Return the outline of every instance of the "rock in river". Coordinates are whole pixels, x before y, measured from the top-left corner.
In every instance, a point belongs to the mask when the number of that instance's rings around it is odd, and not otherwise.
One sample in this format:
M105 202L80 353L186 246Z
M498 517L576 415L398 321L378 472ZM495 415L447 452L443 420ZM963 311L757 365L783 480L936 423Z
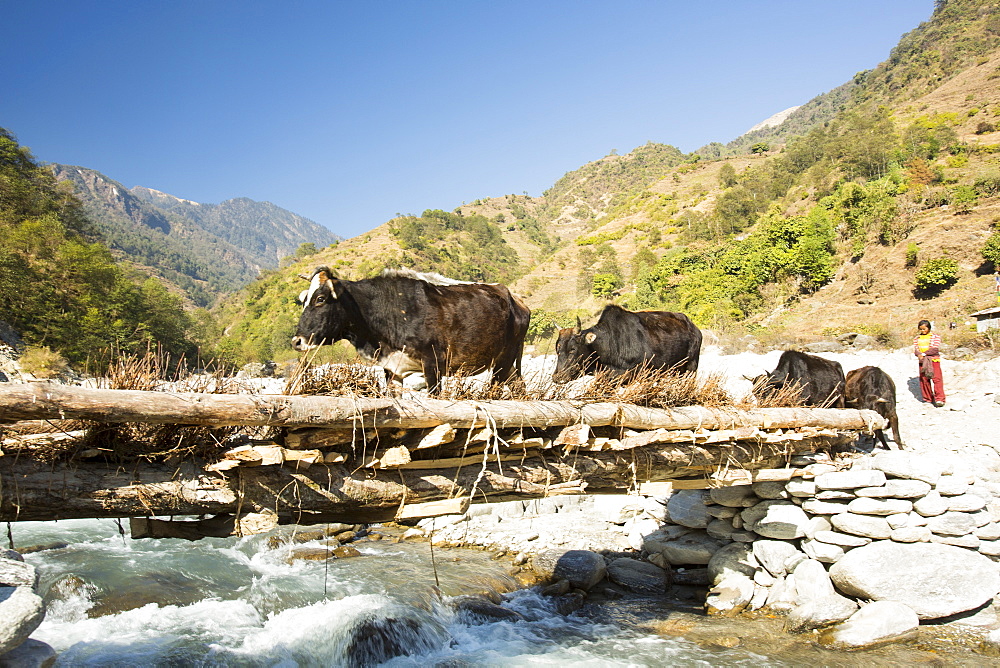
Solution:
M876 601L863 607L844 622L825 632L820 638L820 643L834 649L851 649L870 648L891 642L909 639L917 634L919 622L916 614L906 606L894 601Z

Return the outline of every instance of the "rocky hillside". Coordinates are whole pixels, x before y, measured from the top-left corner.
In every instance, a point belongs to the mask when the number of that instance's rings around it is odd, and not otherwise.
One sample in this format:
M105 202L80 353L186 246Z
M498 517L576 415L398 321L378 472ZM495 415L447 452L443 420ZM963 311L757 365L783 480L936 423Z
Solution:
M258 202L245 197L227 200L217 204L203 204L183 199L142 186L135 186L130 193L159 210L177 215L245 252L262 268L275 268L281 259L294 253L300 244L308 242L320 247L334 243L342 238L315 222L286 210L269 202Z

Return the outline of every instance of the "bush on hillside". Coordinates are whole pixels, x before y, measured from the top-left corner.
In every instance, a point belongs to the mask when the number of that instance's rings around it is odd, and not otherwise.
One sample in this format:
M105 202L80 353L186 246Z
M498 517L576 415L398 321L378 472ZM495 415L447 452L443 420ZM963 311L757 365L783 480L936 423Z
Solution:
M598 273L593 276L592 282L591 293L596 297L602 299L609 299L623 286L623 282L620 277L612 273Z
M1000 194L1000 172L993 172L979 176L974 182L973 187L977 195L984 197Z
M943 289L957 281L958 275L958 266L955 260L948 258L935 258L927 261L915 274L915 284L918 291L935 291Z
M953 189L952 202L955 212L961 214L969 213L975 206L978 202L976 192L972 186L966 185L959 185Z
M994 267L1000 268L1000 232L994 232L987 240L980 251L984 259L994 264Z
M69 363L64 357L47 346L29 346L20 358L19 363L22 370L40 379L51 379L61 377L69 371Z

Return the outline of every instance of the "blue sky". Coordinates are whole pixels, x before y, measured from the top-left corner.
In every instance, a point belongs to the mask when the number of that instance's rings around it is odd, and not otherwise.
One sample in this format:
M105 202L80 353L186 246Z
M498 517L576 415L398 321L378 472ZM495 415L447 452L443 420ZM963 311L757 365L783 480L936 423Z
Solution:
M711 141L729 142L766 117L829 90L883 61L901 36L930 17L934 0L791 0L613 1L560 0L300 2L148 0L84 2L2 0L0 122L42 161L93 167L127 186L143 185L198 202L215 203L237 196L270 201L349 237L377 227L398 213L418 213L429 208L450 209L481 197L541 193L563 175L616 149L621 154L649 141L672 144L688 153Z

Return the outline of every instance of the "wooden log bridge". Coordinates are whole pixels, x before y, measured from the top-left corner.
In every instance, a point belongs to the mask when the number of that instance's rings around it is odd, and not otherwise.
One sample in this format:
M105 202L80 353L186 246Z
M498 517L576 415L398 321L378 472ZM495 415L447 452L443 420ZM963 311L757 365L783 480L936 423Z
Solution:
M263 529L275 523L373 522L462 511L468 503L586 492L626 493L652 483L669 483L674 487L705 487L794 475L797 470L784 468L792 455L855 440L858 433L886 427L885 420L874 412L849 409L770 408L750 410L693 406L659 409L607 402L545 401L458 401L421 397L414 399L158 392L90 389L51 383L0 384L0 425L28 420L69 421L77 431L25 436L11 429L0 445L0 521L222 514L236 518L223 531L260 531L242 518L264 516ZM216 445L211 456L180 456L181 448L161 458L91 447L87 435L108 424L164 425L181 444L186 429L230 427L231 438Z

